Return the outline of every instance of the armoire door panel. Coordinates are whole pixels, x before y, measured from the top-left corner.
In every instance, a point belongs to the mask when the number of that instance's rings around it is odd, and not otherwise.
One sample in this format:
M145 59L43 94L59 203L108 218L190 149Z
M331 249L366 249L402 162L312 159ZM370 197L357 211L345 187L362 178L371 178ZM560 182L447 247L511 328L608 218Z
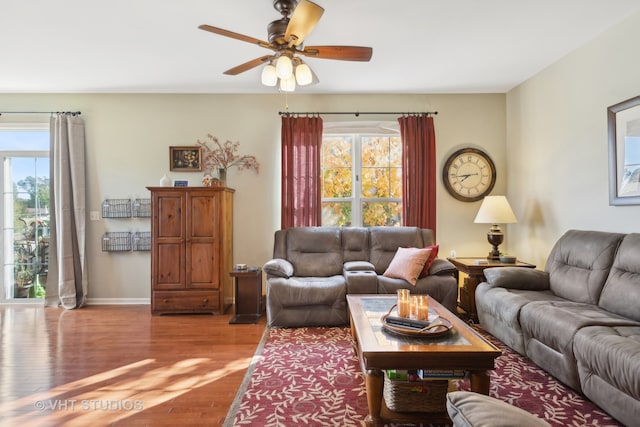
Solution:
M214 229L215 225L214 216L214 197L210 196L195 195L191 195L188 203L190 211L189 222L189 233L190 237L206 237L210 238L214 236Z
M191 243L189 251L189 265L188 274L190 274L190 278L188 278L188 286L193 288L204 287L215 289L219 287L217 278L218 270L215 265L214 250L214 245L211 243Z
M164 195L157 198L158 205L157 210L158 221L157 224L157 237L162 238L178 238L182 237L183 233L182 202L183 198L178 196L170 196Z
M155 282L157 287L162 289L167 288L177 289L184 288L185 280L185 273L182 267L184 260L184 253L183 244L179 243L158 243L155 247L157 255L156 276Z

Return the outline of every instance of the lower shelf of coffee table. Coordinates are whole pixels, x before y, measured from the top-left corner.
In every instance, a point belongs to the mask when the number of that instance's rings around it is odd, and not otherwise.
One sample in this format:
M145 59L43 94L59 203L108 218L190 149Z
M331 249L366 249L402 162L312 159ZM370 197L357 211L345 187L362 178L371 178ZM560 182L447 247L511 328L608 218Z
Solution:
M381 416L383 423L380 425L394 424L410 423L417 424L450 424L451 420L446 411L438 412L395 412L388 408L383 397L382 402ZM448 391L457 391L458 389L453 381L449 381Z

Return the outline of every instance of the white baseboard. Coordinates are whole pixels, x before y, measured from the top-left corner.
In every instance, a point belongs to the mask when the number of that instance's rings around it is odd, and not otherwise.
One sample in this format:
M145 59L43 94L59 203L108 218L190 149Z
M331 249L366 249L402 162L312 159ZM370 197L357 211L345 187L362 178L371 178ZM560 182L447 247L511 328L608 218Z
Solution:
M150 298L87 298L87 305L150 305Z

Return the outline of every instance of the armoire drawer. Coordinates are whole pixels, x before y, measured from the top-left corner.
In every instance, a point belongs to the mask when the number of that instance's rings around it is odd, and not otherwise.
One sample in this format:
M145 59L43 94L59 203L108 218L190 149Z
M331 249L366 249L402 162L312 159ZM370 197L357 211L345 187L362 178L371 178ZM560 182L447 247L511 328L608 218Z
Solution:
M159 292L153 292L152 299L152 309L153 313L180 313L201 312L220 313L220 309L219 292L215 291L161 291Z

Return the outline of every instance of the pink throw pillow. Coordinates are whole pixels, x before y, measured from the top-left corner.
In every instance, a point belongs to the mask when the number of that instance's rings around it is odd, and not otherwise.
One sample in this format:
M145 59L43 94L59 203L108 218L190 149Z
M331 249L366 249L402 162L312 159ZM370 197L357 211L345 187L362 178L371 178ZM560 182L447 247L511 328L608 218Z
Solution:
M417 280L423 269L432 251L426 248L405 248L399 247L390 264L387 269L382 275L386 277L402 279L408 282L412 285L416 284Z

